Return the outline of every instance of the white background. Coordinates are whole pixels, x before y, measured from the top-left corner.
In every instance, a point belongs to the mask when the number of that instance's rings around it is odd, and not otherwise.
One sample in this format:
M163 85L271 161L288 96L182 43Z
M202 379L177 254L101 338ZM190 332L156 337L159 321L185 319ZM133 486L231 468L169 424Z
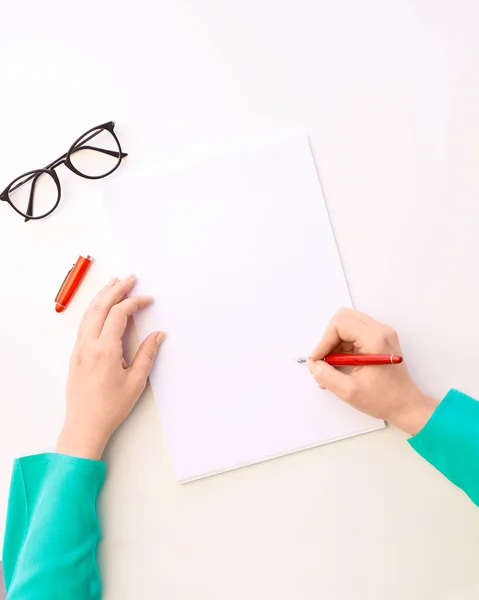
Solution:
M127 174L251 136L294 126L309 133L355 306L397 326L405 354L420 385L439 398L453 385L479 397L477 354L479 288L477 271L479 208L479 43L477 32L479 5L472 0L302 0L158 1L66 3L54 0L3 5L0 45L0 176L5 185L16 175L54 160L83 131L113 117L128 158L121 170ZM409 449L402 433L389 429L184 486L175 485L150 391L108 449L109 476L101 506L104 539L100 552L106 599L287 600L469 599L478 595L479 520L476 506ZM62 171L63 198L61 210L43 223L25 223L7 207L0 211L0 516L5 512L12 456L53 448L63 409L63 388L68 357L80 315L94 292L114 271L107 229L97 193L102 184L83 180ZM66 269L82 249L98 259L68 312L58 316L51 303ZM34 296L27 294L28 285L36 287Z

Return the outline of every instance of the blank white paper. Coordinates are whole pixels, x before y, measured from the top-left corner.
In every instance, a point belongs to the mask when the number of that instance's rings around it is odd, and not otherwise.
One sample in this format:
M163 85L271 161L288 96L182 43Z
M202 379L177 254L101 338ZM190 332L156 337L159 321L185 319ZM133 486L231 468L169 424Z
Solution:
M177 481L184 482L384 427L384 423L355 411L328 392L320 390L305 365L295 363L295 357L306 355L315 346L332 315L341 306L350 305L350 298L309 144L306 135L290 135L228 154L136 179L119 179L107 188L105 201L115 237L119 244L125 269L138 275L136 293L154 295L154 305L136 317L137 330L142 338L155 329L163 329L168 335L150 378Z

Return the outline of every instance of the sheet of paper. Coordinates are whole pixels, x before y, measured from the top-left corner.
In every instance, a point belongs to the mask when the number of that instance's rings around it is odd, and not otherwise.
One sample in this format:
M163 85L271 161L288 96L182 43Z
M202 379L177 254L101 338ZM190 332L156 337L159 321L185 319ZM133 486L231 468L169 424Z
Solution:
M155 296L155 304L135 319L141 338L156 329L164 329L168 336L150 378L177 480L187 481L384 427L384 423L358 413L327 392L321 391L304 365L296 364L295 357L306 355L317 342L334 311L351 302L307 136L298 134L272 140L229 154L135 179L119 179L106 189L107 212L127 270L138 274L137 292Z

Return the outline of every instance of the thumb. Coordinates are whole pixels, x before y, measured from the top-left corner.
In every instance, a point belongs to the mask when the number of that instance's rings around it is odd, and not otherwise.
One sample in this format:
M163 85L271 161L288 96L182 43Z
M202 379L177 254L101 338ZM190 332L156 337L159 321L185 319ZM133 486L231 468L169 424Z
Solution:
M154 332L147 337L141 344L131 364L130 371L134 379L142 383L142 385L146 385L146 381L151 371L159 348L165 337L165 333L161 332Z
M351 396L353 392L354 383L351 377L339 371L335 368L322 360L315 361L311 360L308 363L308 367L311 373L318 384L327 389L340 398L348 402L351 400Z

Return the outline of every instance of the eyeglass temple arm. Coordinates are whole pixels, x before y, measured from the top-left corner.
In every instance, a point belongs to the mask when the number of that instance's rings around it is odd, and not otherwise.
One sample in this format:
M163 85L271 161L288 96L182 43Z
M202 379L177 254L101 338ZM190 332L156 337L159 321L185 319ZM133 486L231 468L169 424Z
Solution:
M38 179L42 173L35 173L30 176L22 181L11 189L10 191L14 191L29 181L33 180L29 196L29 201L24 222L27 222L31 219L27 218L33 216L33 210L34 192L36 184ZM60 165L64 163L66 158L67 154L65 154L60 157L45 167L43 169L53 169Z
M122 157L120 158L124 158L128 156L128 154L123 152L113 151L95 147L93 146L88 146L82 145L73 149L70 154L83 150L91 150L99 152L117 158Z
M104 131L101 129L96 131L82 141L81 145L77 146L72 150L71 154L80 150L85 149L95 150L114 157L119 158L119 157L124 158L128 156L126 153L121 152L121 153L91 146L86 146L85 144L92 139Z
M53 169L60 165L64 163L66 158L67 154L65 154L60 157L45 167L44 166L44 170ZM34 178L38 178L39 173L32 173L28 178L24 179L8 191L15 191L26 183L30 181Z
M25 217L24 222L27 222L31 219L27 218L33 216L33 208L34 194L35 188L37 181L41 174L42 173L38 173L33 176L33 180L29 196L29 201L26 213L27 216Z

